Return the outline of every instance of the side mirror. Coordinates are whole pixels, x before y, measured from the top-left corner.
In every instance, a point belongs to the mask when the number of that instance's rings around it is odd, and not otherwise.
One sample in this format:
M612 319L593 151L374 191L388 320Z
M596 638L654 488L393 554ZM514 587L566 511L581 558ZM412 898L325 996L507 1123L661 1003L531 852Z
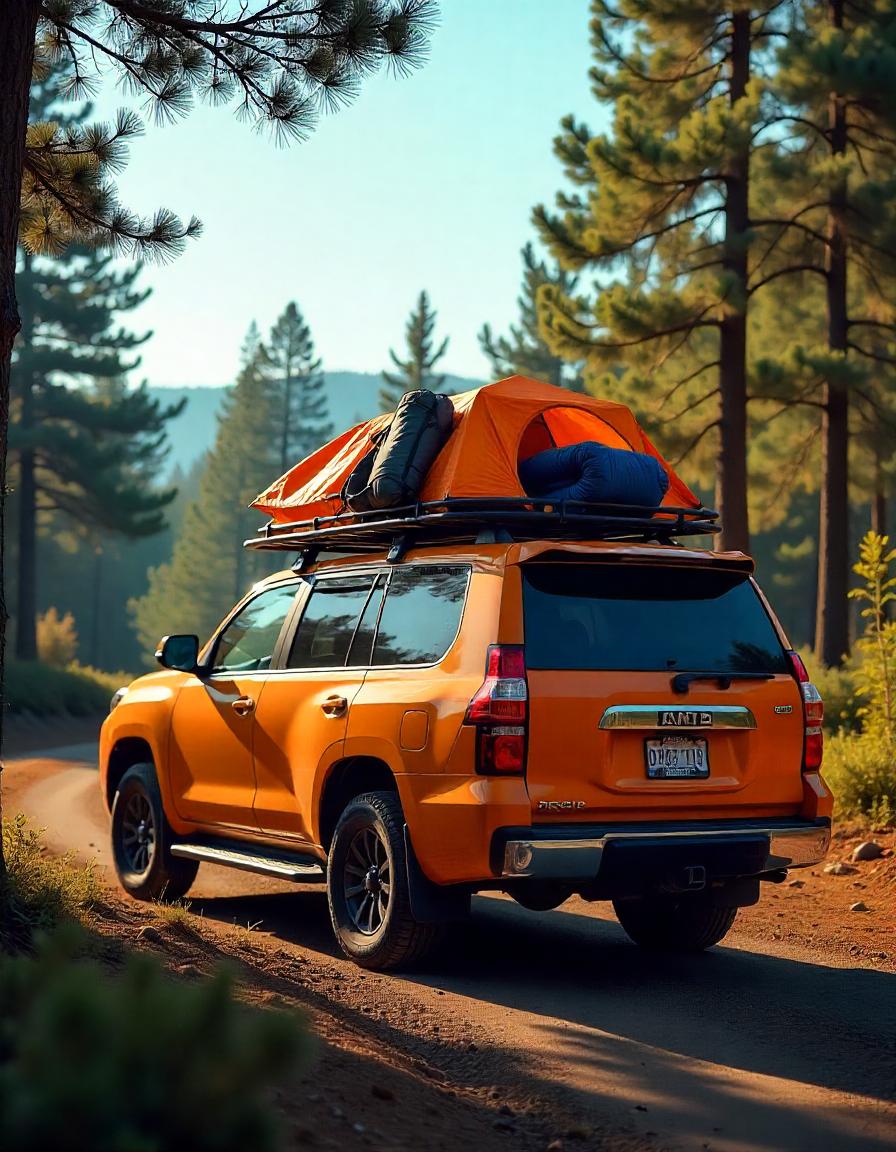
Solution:
M199 652L199 640L197 635L168 635L160 641L155 657L164 668L190 673L195 673L197 669Z

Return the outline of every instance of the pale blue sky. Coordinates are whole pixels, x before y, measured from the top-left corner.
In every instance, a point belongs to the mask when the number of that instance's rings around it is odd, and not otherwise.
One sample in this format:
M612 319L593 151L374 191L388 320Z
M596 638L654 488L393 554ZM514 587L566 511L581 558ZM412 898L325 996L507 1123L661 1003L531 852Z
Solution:
M174 127L149 126L118 182L126 204L145 212L159 205L203 219L204 233L172 265L148 267L143 277L156 291L128 323L154 329L140 372L154 384L221 384L232 380L243 335L253 317L265 331L288 300L295 298L306 315L326 368L378 371L387 364L388 348L401 342L407 313L421 287L427 288L439 313L439 331L452 337L442 368L455 373L485 377L489 372L475 336L484 320L502 331L513 318L520 277L519 247L531 236L530 213L535 202L552 198L562 177L550 145L562 115L573 110L594 125L599 118L588 88L588 0L444 0L428 64L405 80L383 75L367 82L354 105L322 120L310 140L283 149L223 109L200 107ZM105 91L99 104L103 115L122 101Z

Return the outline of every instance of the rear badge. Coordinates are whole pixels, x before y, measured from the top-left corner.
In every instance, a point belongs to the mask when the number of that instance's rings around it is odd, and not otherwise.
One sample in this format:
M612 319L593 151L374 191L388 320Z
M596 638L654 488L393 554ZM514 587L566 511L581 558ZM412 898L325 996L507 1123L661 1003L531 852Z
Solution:
M586 802L581 800L558 800L554 801L540 800L538 803L538 811L578 810L586 808Z
M777 705L773 707L776 714L789 714L793 712L793 707L790 705Z
M712 727L713 719L712 713L704 711L664 710L657 713L657 727Z

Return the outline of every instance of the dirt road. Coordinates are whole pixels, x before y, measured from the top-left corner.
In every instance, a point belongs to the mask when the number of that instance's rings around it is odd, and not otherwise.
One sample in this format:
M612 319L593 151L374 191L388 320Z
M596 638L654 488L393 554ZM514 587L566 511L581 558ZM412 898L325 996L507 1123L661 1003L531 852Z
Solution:
M392 976L361 973L338 956L329 930L324 892L203 866L191 896L193 911L218 924L249 926L259 969L277 977L300 971L303 985L336 1022L327 1039L339 1046L339 1019L361 1020L374 1055L378 1045L430 1066L430 1075L447 1080L445 1096L473 1096L489 1107L487 1137L469 1135L458 1120L457 1141L439 1124L425 1147L482 1147L651 1149L870 1152L896 1147L896 938L892 921L847 923L846 902L859 898L842 887L836 894L844 909L842 929L825 931L820 909L828 897L797 888L771 893L759 910L748 910L725 946L696 957L653 957L631 946L606 908L573 900L552 914L532 915L501 896L476 899L472 923L458 930L449 949L421 974ZM3 778L5 816L22 809L44 832L49 846L97 860L111 877L107 820L99 799L91 744L53 750L51 758L10 761ZM399 1137L371 1138L363 1104L354 1130L368 1147L402 1147ZM331 1107L338 1120L345 1108Z

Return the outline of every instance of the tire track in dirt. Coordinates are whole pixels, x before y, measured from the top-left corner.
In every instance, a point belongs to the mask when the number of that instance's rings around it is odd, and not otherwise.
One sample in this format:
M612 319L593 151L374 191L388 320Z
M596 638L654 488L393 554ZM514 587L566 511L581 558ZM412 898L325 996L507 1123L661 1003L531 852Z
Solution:
M237 934L238 952L252 995L294 999L308 1006L324 1039L435 1085L447 1105L469 1104L486 1118L475 1129L514 1148L542 1148L558 1137L565 1147L708 1149L729 1152L814 1149L872 1152L892 1147L896 1136L893 1071L896 1061L896 976L870 968L832 967L822 942L811 950L734 935L734 944L694 958L649 955L628 944L617 924L578 899L547 915L528 914L505 898L478 898L472 923L457 930L448 948L421 973L393 976L362 972L336 954L321 887L297 887L203 865L190 900L214 933L234 934L231 925L258 925L253 932ZM19 807L40 827L53 850L71 850L104 866L112 883L106 817L91 768L61 762L60 757L85 755L76 747L43 760L11 762L4 776L6 814Z

